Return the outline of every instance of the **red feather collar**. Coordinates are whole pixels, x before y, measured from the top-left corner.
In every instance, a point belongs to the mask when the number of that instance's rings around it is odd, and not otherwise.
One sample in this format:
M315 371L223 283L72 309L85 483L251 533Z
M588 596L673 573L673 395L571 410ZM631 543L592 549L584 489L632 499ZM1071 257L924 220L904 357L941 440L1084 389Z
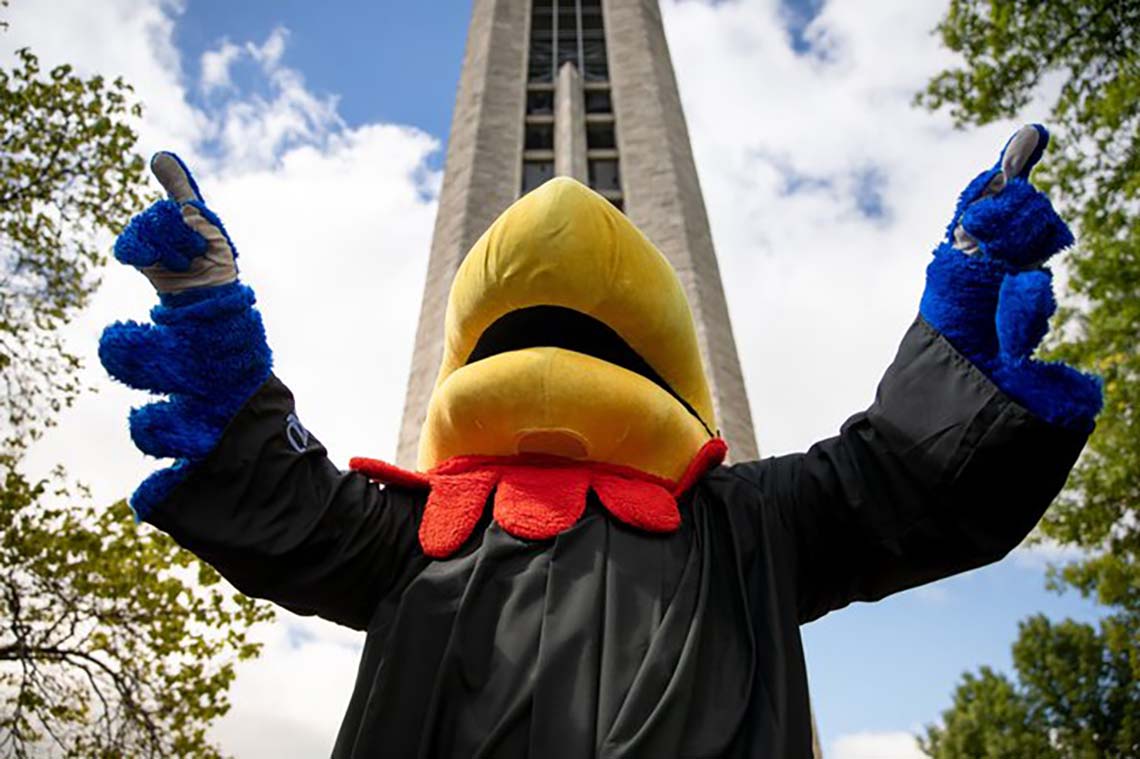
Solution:
M713 438L700 449L680 479L675 482L627 467L595 462L585 462L533 453L509 457L455 456L425 473L408 471L379 460L358 457L350 460L350 469L360 472L377 482L406 488L430 490L418 535L425 554L434 558L447 558L467 540L484 511L487 500L494 490L493 519L511 535L530 540L550 539L574 525L584 512L588 490L592 490L608 511L625 524L651 532L672 532L681 525L676 499L706 473L724 460L728 449L723 439Z

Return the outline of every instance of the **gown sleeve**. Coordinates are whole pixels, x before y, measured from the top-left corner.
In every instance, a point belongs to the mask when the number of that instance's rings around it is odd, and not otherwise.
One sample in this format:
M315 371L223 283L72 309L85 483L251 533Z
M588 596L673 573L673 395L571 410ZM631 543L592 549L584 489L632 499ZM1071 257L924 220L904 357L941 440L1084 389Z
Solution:
M417 538L423 498L405 490L380 488L361 474L339 471L327 458L325 448L301 425L295 413L292 393L273 375L239 411L210 455L195 465L187 477L144 518L211 565L244 594L270 600L296 613L319 616L356 629L365 629L379 601L403 586L425 560Z
M754 486L744 491L757 496L767 524L775 524L787 542L800 622L810 621L851 602L872 600L1001 559L1024 539L1062 487L1088 436L1045 422L1012 401L919 316L905 335L896 357L882 379L871 407L847 420L838 436L814 444L807 452L736 465L729 472Z

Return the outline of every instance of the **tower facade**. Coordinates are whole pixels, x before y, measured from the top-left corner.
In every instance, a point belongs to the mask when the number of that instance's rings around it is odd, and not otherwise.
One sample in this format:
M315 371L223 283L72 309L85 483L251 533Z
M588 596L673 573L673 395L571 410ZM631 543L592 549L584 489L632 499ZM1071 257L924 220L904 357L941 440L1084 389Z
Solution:
M683 283L692 311L719 424L733 460L749 460L759 454L704 204L657 0L474 0L465 56L458 89L398 449L398 463L414 466L420 431L441 359L445 309L450 285L462 258L495 218L517 198L555 175L568 175L585 182L623 211L670 260Z

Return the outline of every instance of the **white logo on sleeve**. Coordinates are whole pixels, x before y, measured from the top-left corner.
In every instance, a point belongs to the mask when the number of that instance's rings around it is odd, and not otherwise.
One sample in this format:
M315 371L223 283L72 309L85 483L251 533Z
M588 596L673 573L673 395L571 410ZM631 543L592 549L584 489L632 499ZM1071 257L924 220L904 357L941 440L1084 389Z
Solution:
M298 453L302 453L307 449L310 437L308 430L303 426L295 413L290 413L286 418L286 425L285 434L288 441L292 448Z

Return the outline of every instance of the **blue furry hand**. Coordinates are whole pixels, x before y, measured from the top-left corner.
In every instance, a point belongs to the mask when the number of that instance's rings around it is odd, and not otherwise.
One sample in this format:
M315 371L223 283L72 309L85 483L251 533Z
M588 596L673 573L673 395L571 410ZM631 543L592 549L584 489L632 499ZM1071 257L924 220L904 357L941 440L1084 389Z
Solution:
M961 194L947 232L927 270L927 281L920 308L922 316L1008 395L1044 420L1078 431L1089 433L1103 402L1100 380L1063 364L1036 361L1031 357L1048 330L1048 321L1056 309L1052 288L1052 274L1044 264L1055 254L1073 244L1073 235L1045 196L1028 181L1029 174L1044 153L1049 137L1042 125L1023 126L1007 143L995 165L977 176Z
M151 159L151 170L168 194L167 199L158 201L145 211L134 217L115 243L114 256L119 261L136 267L149 279L159 293L176 293L199 288L229 284L237 280L236 251L221 221L205 204L196 182L186 166L173 152L158 152Z
M131 437L140 450L155 457L176 459L174 465L151 475L135 492L130 502L140 519L171 492L197 462L213 450L230 420L270 375L271 355L252 289L237 281L236 252L219 218L206 207L194 179L182 161L172 153L158 153L151 162L152 170L169 195L133 219L115 243L115 258L140 270L159 291L160 303L151 310L152 323L118 322L106 327L99 342L99 359L112 377L133 388L169 397L132 410L129 417Z

